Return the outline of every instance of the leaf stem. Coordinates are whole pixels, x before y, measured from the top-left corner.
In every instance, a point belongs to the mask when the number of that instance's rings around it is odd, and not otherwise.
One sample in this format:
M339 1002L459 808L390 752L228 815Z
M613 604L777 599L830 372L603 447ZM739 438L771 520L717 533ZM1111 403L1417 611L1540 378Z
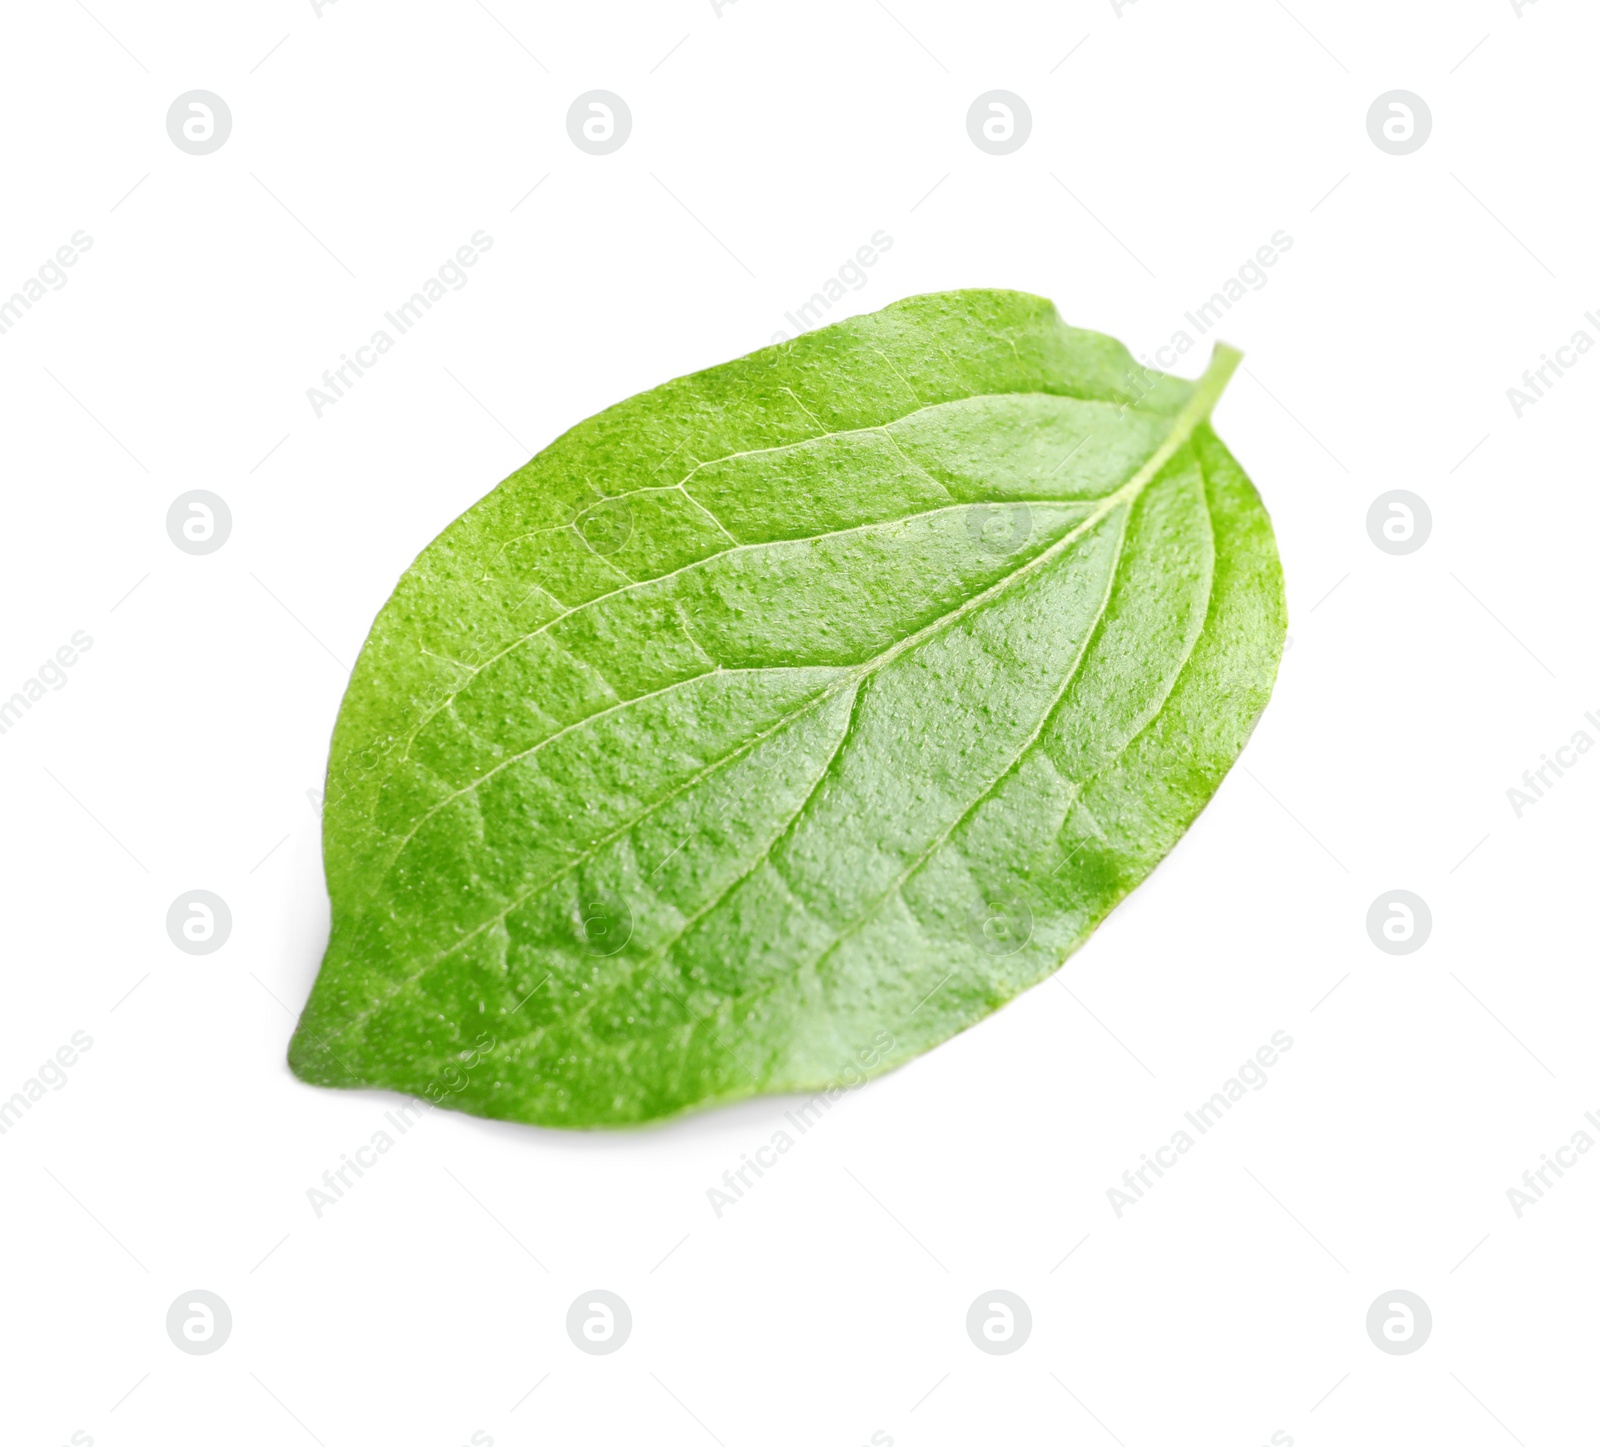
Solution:
M1217 342L1214 347L1211 359L1205 372L1196 384L1196 389L1182 413L1186 414L1198 406L1198 415L1193 418L1191 425L1207 418L1244 357L1242 351L1225 343Z
M1073 531L1077 534L1096 521L1116 503L1138 495L1188 441L1196 426L1207 419L1242 359L1242 352L1226 344L1216 343L1206 371L1193 385L1194 389L1185 404L1173 418L1171 426L1160 444L1125 484L1104 498L1094 513Z

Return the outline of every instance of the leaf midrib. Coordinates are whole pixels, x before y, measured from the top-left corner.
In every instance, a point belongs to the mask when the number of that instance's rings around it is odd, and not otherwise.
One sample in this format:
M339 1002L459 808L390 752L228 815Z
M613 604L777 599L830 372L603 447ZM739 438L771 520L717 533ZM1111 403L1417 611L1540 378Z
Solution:
M871 670L880 661L888 661L884 654L852 664L767 664L750 667L719 665L674 681L659 688L627 697L565 725L524 749L499 761L479 776L434 802L392 846L389 867L398 861L406 846L434 814L447 807L465 794L473 792L505 768L525 760L574 731L632 706L650 701L709 677L747 673L778 673L810 670L823 671L832 668L854 672L863 669ZM741 547L771 547L784 542L816 540L864 530L869 527L890 527L947 512L964 511L973 505L966 503L956 503L936 508L926 509L899 517L797 540L776 540L770 543L741 545ZM1013 501L1068 504L1080 502L1087 506L1091 499L1047 499L1039 498L1009 499ZM729 549L677 571L726 556L734 549ZM1087 526L1094 518L1086 517L1074 526L1074 530ZM953 615L947 613L927 626L934 626ZM569 614L551 621L551 626L564 620ZM1014 572L997 581L1016 576ZM701 653L706 651L696 643ZM659 578L646 581L656 582Z

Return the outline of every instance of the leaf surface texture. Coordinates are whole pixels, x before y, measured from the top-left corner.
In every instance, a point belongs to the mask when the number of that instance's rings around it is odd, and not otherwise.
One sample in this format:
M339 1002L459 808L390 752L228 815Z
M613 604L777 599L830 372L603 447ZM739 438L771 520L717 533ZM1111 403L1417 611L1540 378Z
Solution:
M819 1089L891 1068L974 1023L1057 967L1169 850L1218 787L1268 699L1282 643L1285 605L1272 528L1256 493L1207 420L1236 357L1222 350L1198 384L1147 372L1110 338L1064 326L1051 303L1016 292L974 291L922 296L640 394L573 428L463 515L419 556L375 622L341 707L330 759L323 830L333 933L289 1056L296 1074L320 1085L388 1085L484 1115L569 1127L637 1122L759 1093Z

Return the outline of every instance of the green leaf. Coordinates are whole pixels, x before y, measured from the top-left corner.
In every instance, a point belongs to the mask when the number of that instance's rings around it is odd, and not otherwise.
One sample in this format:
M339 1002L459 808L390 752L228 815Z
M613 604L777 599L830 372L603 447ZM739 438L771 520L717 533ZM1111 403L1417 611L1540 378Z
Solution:
M638 1122L757 1093L819 1090L885 1071L963 1030L1054 970L1181 837L1243 747L1273 683L1286 619L1272 528L1254 489L1206 421L1238 356L1221 347L1198 384L1148 372L1113 339L1064 326L1049 301L1008 291L920 296L635 396L570 430L451 525L417 559L374 624L338 716L329 767L323 843L333 922L327 954L289 1053L296 1074L320 1085L393 1087L482 1115L573 1127Z

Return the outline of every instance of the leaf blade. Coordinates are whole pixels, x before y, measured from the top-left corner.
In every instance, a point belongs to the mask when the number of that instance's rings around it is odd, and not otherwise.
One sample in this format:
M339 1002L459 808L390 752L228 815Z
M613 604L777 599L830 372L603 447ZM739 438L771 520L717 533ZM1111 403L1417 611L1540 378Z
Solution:
M1268 694L1282 635L1281 580L1265 512L1205 421L1238 356L1223 350L1199 385L1116 373L1118 344L1059 326L1048 304L1010 294L956 292L815 333L799 358L761 354L644 394L580 427L478 505L424 554L373 629L337 729L329 784L356 744L388 743L383 764L330 808L325 840L335 933L290 1059L304 1079L417 1087L460 1054L467 1021L495 1024L496 1065L461 1085L450 1104L519 1119L582 1125L641 1120L761 1090L816 1088L846 1069L885 1069L964 1027L1059 964L1180 835L1230 764ZM1259 597L1223 726L1190 776L1145 737L1186 674L1211 614L1211 493L1228 503ZM1148 776L1183 802L1124 845L1132 864L1090 850L1059 891L1033 867L1040 853L1101 809L1134 819L1142 802L1107 789L1136 745ZM1039 935L1002 954L962 914L1024 890L1039 903ZM436 594L461 599L461 579L497 580L552 600L529 627L492 587L466 625L441 623ZM548 517L582 498L570 458L599 456L627 480L680 477L587 503L557 527ZM625 542L595 555L610 575L568 565L572 538L624 495ZM395 648L427 641L448 698L392 687ZM629 925L615 953L599 954L585 934L603 914ZM723 429L754 387L759 415L738 440ZM801 397L824 355L838 395ZM524 1016L517 1002L541 972L557 981ZM1140 570L1117 592L1130 537ZM629 434L655 416L660 435Z

